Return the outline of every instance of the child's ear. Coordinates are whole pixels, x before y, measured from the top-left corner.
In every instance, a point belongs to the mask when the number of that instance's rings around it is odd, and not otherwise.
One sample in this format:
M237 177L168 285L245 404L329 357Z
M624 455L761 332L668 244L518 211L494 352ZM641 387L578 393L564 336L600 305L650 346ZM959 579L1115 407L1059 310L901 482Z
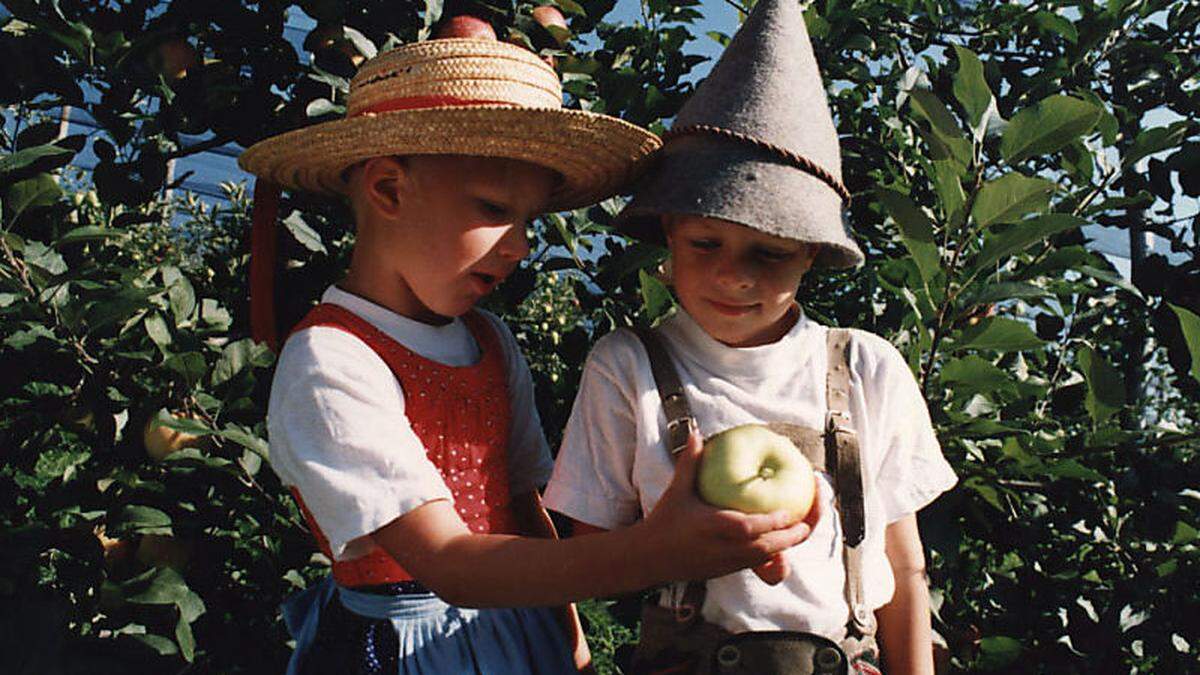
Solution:
M673 232L675 220L672 214L664 214L660 216L660 227L662 231L665 243L666 243L668 248L670 248L673 240Z
M388 217L398 216L404 206L405 198L411 191L413 180L409 164L403 158L387 156L370 158L363 163L358 178L360 187L359 194L376 212Z

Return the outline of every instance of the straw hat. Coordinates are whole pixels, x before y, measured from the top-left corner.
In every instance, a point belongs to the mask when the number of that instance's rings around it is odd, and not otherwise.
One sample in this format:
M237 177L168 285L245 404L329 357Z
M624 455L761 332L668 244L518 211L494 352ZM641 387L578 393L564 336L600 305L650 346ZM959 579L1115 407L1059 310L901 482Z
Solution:
M677 115L657 159L629 205L617 218L617 226L630 235L661 242L661 215L670 213L702 215L736 222L773 235L822 245L813 265L834 268L851 267L862 263L863 255L843 222L843 208L850 196L841 179L841 158L837 135L798 0L759 0L717 64Z
M562 108L562 88L556 72L528 50L500 41L452 37L413 43L381 54L365 63L351 81L346 118L284 133L255 144L242 154L238 163L244 170L288 188L331 194L346 192L345 170L360 161L380 155L455 154L516 159L551 168L563 178L551 196L547 211L571 209L590 204L614 194L628 181L637 162L660 147L657 136L631 123L595 113Z
M280 345L274 306L278 207L281 187L335 195L347 192L346 169L371 157L422 154L451 154L517 159L549 168L561 177L544 210L553 211L581 207L611 196L630 180L638 163L661 146L658 136L622 120L586 111L563 109L561 84L555 71L534 54L514 45L493 40L450 38L413 43L381 54L363 64L351 82L346 117L281 134L256 143L239 156L240 167L256 176L250 261L251 329L253 338L275 349Z

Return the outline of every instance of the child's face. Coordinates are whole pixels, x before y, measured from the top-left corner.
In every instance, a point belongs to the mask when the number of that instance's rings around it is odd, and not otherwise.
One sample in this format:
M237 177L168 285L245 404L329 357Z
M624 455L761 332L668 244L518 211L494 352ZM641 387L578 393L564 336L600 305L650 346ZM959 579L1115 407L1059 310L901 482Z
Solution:
M411 318L435 324L465 313L509 275L529 252L526 223L541 211L555 185L556 174L547 169L515 160L447 155L441 156L412 156L402 159L382 158L398 164L397 177L367 186L378 193L370 199L386 217L378 218L371 243L360 241L365 253L386 268L379 282L390 289L387 306ZM384 171L370 165L364 170L370 182L373 170ZM395 193L394 202L386 199L387 193Z
M782 337L793 323L789 315L801 279L810 268L817 250L816 246L771 235L726 220L690 215L670 215L665 218L665 231L672 258L672 280L679 301L695 321L714 339L733 347L745 347L770 343Z

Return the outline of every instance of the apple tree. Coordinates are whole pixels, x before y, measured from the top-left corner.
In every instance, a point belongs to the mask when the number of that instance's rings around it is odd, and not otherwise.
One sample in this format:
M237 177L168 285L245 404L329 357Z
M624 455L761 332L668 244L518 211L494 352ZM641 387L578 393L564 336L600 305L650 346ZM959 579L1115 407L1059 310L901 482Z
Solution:
M0 140L0 380L0 597L7 672L253 672L281 670L289 651L277 604L326 571L290 499L267 466L264 415L274 355L248 339L246 292L248 185L228 183L215 203L186 194L170 168L179 159L341 115L350 76L375 51L437 34L448 18L468 14L552 62L562 76L568 105L614 114L661 131L685 100L704 61L696 46L726 40L737 26L701 33L715 5L694 0L642 1L635 19L616 20L615 0L334 1L257 2L10 0L0 24L0 96L5 122ZM807 278L799 297L809 314L827 323L868 328L898 344L921 384L960 485L922 515L938 629L948 639L948 666L974 672L1189 672L1199 654L1197 418L1200 414L1200 274L1194 216L1200 170L1199 5L1195 0L1019 3L813 0L805 13L842 139L852 224L869 260L861 269ZM674 304L658 270L666 252L612 233L620 198L533 222L531 258L487 302L509 322L530 359L547 438L559 438L589 345L615 327L656 320ZM295 322L345 266L352 237L344 205L291 193L281 207L281 323ZM637 602L598 600L583 607L599 669L616 670L634 634ZM1130 282L1086 241L1094 226L1120 229L1134 242ZM61 135L62 106L85 110L97 126L86 135ZM284 36L287 13L302 13L312 26L298 46ZM1162 250L1139 244L1154 233ZM555 5L563 21L536 5Z

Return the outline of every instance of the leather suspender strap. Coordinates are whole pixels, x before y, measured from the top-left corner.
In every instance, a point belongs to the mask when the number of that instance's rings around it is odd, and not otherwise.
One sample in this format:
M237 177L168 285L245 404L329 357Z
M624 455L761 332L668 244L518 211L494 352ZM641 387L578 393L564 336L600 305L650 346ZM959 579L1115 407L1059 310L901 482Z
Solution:
M827 425L826 434L827 466L832 467L837 503L843 531L843 550L846 576L845 594L850 610L850 617L847 626L848 632L852 637L873 635L875 631L874 615L866 605L863 588L863 574L862 543L865 537L865 514L860 451L858 440L849 412L849 395L850 387L849 354L850 332L843 329L829 329L827 341L828 356L827 373Z
M833 477L844 541L843 551L846 575L845 596L850 608L850 617L847 628L850 638L872 638L876 629L874 615L864 603L862 545L865 536L865 512L859 444L849 413L849 394L850 388L849 355L850 331L842 329L829 329L827 343L828 354L827 375L827 421L825 433L825 465ZM653 377L667 418L668 446L673 456L686 447L688 435L695 422L677 372L661 339L650 329L633 329L647 351ZM676 607L677 616L681 608L698 611L703 601L703 584L690 581L682 603ZM681 621L691 619L693 615L676 617Z
M660 339L652 330L636 326L634 331L641 341L648 354L651 369L667 421L667 446L673 458L686 448L689 435L696 424L676 369L665 346Z

